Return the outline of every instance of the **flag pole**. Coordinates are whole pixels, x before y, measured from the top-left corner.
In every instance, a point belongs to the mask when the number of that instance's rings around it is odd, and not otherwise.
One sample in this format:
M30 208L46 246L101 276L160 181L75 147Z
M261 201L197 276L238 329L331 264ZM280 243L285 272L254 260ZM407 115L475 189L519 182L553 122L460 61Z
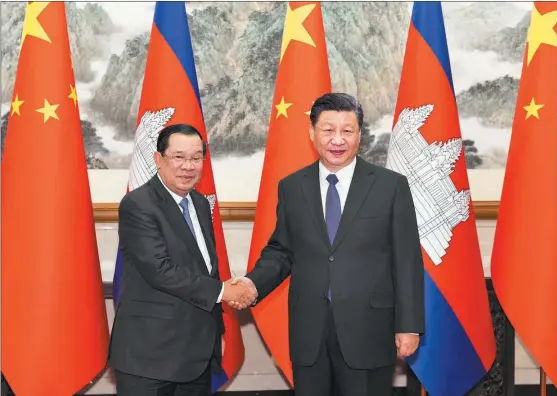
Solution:
M540 396L546 396L547 392L547 385L546 387L547 381L546 374L542 367L540 367Z

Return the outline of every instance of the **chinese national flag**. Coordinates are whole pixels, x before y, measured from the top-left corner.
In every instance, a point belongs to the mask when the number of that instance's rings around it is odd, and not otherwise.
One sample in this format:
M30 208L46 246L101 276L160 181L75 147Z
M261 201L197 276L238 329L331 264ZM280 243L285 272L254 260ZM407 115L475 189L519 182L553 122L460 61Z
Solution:
M515 114L491 262L491 276L498 299L518 335L534 358L555 385L557 381L557 246L556 242L557 236L557 2L535 2L528 33L521 79L519 87Z
M20 53L3 155L2 170L2 225L1 319L2 323L2 372L17 396L70 395L79 391L105 368L108 344L108 329L83 141L70 53L64 3L33 2L27 6Z
M320 3L290 2L287 9L271 114L264 161L248 262L248 271L253 268L275 227L278 183L281 179L317 160L317 155L309 138L309 114L313 101L322 95L331 91L331 86L326 45ZM289 352L288 331L288 279L251 310L263 339L270 350L276 362L292 385L293 379Z

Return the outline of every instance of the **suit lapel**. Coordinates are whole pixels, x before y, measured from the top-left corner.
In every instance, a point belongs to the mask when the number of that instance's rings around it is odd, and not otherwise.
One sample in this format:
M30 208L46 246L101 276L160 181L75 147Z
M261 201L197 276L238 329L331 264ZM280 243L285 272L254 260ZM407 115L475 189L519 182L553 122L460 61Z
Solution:
M302 188L309 210L319 234L326 245L329 249L331 247L328 236L325 222L322 202L319 179L319 167L318 162L316 162L309 167L304 175L304 182L303 180Z
M150 180L151 185L160 197L158 204L161 208L171 226L175 231L177 235L181 236L184 242L193 255L196 260L206 268L204 259L193 235L183 216L182 212L176 203L162 184L157 175Z
M369 192L375 181L375 177L373 173L373 169L365 164L358 156L357 161L353 176L338 229L334 241L332 248L333 252L337 248L350 228L351 224Z
M209 219L204 212L204 205L202 196L196 192L192 191L190 194L196 210L197 215L202 231L206 247L209 253L211 264L212 271L210 275L214 275L217 269L218 260L216 260L217 256L215 247L212 241L210 227L213 227L213 224L209 222Z

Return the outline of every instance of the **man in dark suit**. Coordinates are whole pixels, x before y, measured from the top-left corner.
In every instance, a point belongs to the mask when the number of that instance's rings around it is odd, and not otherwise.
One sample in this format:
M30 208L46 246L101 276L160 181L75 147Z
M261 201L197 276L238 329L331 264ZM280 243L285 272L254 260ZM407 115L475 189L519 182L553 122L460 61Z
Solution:
M299 396L330 396L336 388L344 396L391 396L392 380L397 356L404 357L411 355L418 346L420 333L424 333L424 272L414 204L408 182L404 176L384 168L370 164L357 156L363 121L362 107L349 94L325 94L314 102L310 115L310 137L320 158L317 162L288 176L279 183L276 227L253 270L234 282L255 285L259 302L291 274L288 303L290 352L293 368L295 393ZM245 308L247 303L229 302L235 308Z
M221 353L221 337L224 332L221 302L239 299L253 301L249 287L220 282L210 207L207 198L193 189L201 177L206 147L199 132L189 125L178 124L167 127L160 132L154 157L158 172L150 181L127 194L119 205L119 235L123 256L123 273L120 296L112 331L109 362L115 370L117 392L119 396L208 396L211 392L211 369L220 369Z

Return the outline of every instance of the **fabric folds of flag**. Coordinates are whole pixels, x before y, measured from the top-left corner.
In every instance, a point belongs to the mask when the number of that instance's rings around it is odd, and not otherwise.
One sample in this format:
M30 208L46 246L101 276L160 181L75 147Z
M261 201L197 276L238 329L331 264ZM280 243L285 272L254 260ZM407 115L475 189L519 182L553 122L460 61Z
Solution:
M64 3L32 2L27 6L3 155L2 175L2 238L1 310L2 328L2 371L17 396L69 395L77 393L105 368L109 335L82 132L73 72Z
M152 28L138 115L138 124L130 169L129 190L133 190L148 181L157 171L152 155L156 150L156 143L159 131L165 126L178 123L184 123L194 126L202 135L204 140L208 141L204 122L185 4L184 2L157 2ZM212 391L215 392L237 373L244 358L244 347L239 324L235 310L223 303L225 327L223 365L224 371L220 375L214 374L212 380ZM196 189L208 199L212 211L213 223L221 280L225 281L231 277L221 218L217 198L210 156L210 149L208 149L202 177ZM117 267L115 271L115 286L119 290L120 281L116 276L121 276L121 260L117 258Z
M532 11L516 105L509 150L491 261L491 275L495 291L504 311L523 343L553 383L557 385L557 244L557 159L557 2L535 2Z
M426 334L422 336L418 350L407 361L429 394L433 396L461 396L471 388L487 373L495 357L495 342L471 198L453 85L441 6L440 2L414 2L394 119L394 125L386 166L407 176L415 204L425 269Z
M309 138L309 113L314 100L320 96L331 91L331 86L327 52L320 3L290 2L287 6L281 50L275 84L275 88L258 199L248 262L248 272L253 268L275 227L278 183L281 179L316 160L317 155ZM252 309L253 315L260 333L279 367L292 385L293 377L289 353L288 328L288 290L290 277L274 291Z

